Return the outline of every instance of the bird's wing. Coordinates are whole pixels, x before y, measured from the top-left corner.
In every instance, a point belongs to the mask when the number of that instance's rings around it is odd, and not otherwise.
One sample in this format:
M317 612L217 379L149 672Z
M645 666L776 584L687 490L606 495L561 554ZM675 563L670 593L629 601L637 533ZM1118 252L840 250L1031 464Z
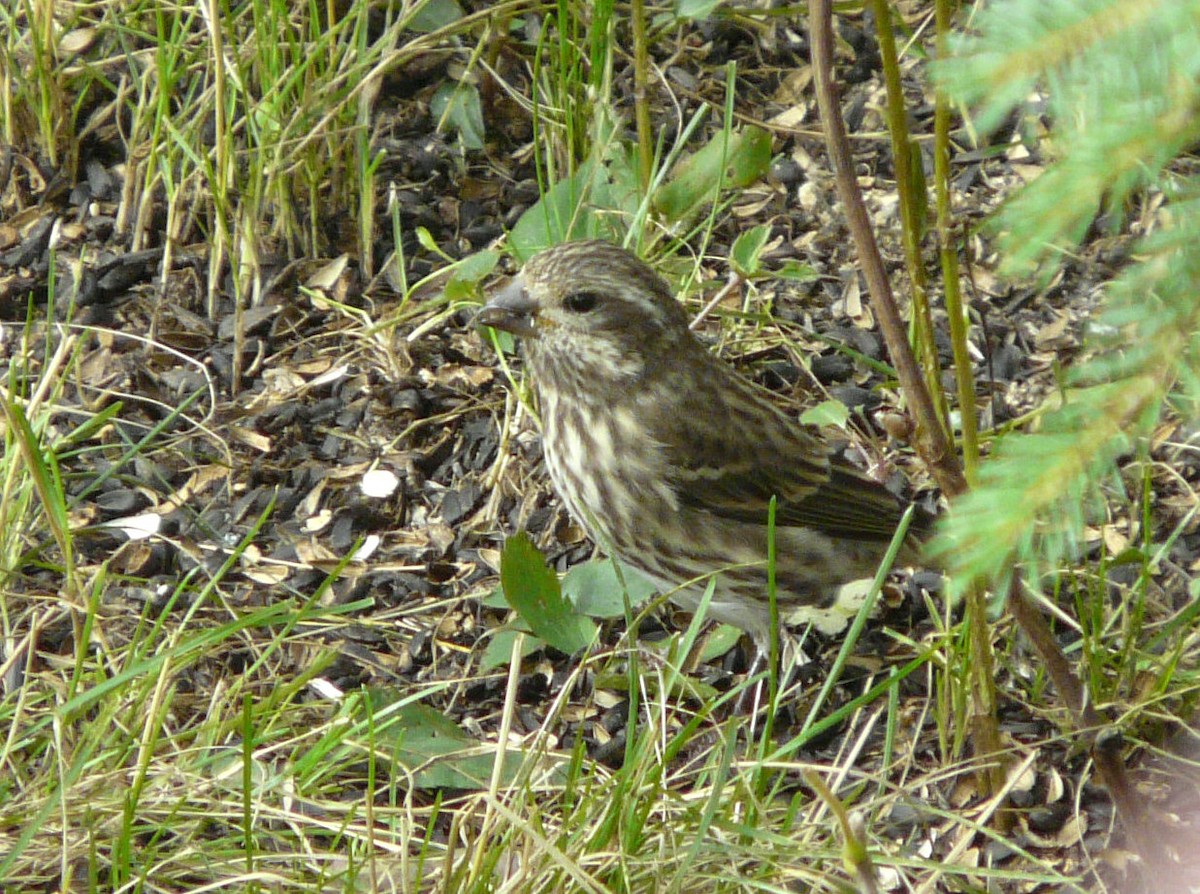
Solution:
M776 525L812 527L838 538L886 541L893 536L904 508L896 496L833 453L816 428L798 423L751 396L751 385L731 378L696 390L694 412L682 412L661 421L669 475L681 505L745 522L766 524L770 499L776 497Z

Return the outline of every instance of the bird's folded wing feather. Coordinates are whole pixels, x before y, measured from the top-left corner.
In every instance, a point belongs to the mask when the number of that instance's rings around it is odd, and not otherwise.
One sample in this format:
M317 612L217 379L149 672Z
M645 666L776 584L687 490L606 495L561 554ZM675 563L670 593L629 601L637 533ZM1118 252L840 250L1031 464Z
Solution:
M710 402L718 404L705 413L681 413L666 422L672 430L664 439L671 480L681 505L731 519L766 525L770 498L776 497L776 525L813 527L836 537L864 540L890 540L904 509L895 495L844 460L833 455L816 430L773 413L740 415L718 394L710 394ZM725 427L712 426L713 412L725 415Z

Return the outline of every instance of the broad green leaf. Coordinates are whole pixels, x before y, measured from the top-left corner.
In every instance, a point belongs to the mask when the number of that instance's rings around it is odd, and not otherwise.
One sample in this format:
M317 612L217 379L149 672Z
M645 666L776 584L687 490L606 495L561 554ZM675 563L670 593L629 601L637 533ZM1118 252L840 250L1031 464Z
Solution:
M550 187L537 202L523 213L509 233L508 244L517 260L523 262L537 252L571 238L580 228L579 219L586 185L591 177L591 165L584 165L574 176L562 180Z
M423 248L440 256L445 256L443 250L437 245L436 241L430 232L426 227L418 226L415 231L419 243Z
M486 596L480 598L481 604L486 607L496 609L505 609L509 608L509 604L504 595L502 586L498 585L491 593Z
M736 272L745 279L756 277L761 272L760 256L770 234L770 227L766 225L758 225L740 234L735 241L730 251L729 259Z
M496 632L488 642L480 662L480 672L487 672L499 667L506 666L511 659L513 643L517 635L523 631L515 629L501 629ZM544 642L540 639L527 633L521 651L521 657L525 658L544 646Z
M506 599L534 634L565 654L574 654L589 645L595 637L597 628L591 620L576 613L572 606L563 597L556 572L545 565L543 557L526 534L520 532L507 540L501 555L501 581Z
M702 647L698 659L699 663L706 663L714 660L726 654L737 645L743 634L742 630L727 624L720 624L709 633L703 640Z
M602 559L583 563L570 569L565 575L562 582L562 594L572 603L579 614L594 618L610 618L623 617L625 609L624 593L628 592L630 605L640 605L657 591L656 585L637 570L620 562L620 576L613 559Z
M492 330L497 341L499 351L506 355L516 354L517 348L516 337L510 333L502 330Z
M493 271L500 259L500 253L495 251L481 251L463 259L452 266L444 291L446 298L451 301L467 300L475 296L478 283Z
M743 139L736 154L731 154L729 158L730 174L730 183L726 185L742 189L757 181L764 176L769 168L771 160L771 136L769 132L761 128L751 126L745 128L742 134Z
M492 250L484 250L468 256L453 266L453 277L462 281L476 283L492 273L501 256L499 252Z
M845 404L840 401L831 399L824 401L802 413L800 419L802 423L821 426L832 425L840 428L845 426L849 418L849 411Z
M705 146L679 163L673 172L671 180L658 190L654 202L657 209L669 221L681 221L703 205L716 200L718 186L728 189L746 186L758 179L766 172L770 162L770 134L760 128L746 127L742 131L730 134L726 144L723 134L718 134ZM721 176L724 163L724 177Z
M789 258L779 269L771 271L771 275L776 278L794 281L811 281L819 275L812 266Z
M421 704L408 704L380 721L381 729L377 736L379 744L391 744L396 762L414 774L414 783L421 788L481 789L488 786L494 767L495 753L478 753L481 747L494 745L474 739L442 712ZM525 758L522 751L510 749L505 756L503 778L508 782L515 779ZM378 713L395 700L396 696L385 690L371 690L368 696L372 702L374 712Z
M407 21L407 28L424 34L450 25L463 18L464 13L457 0L429 0Z
M675 7L675 14L677 18L692 20L703 20L708 18L717 7L721 5L724 0L676 0Z
M607 168L590 161L584 163L574 176L561 180L544 193L541 199L525 211L509 233L508 244L517 260L523 262L539 251L565 241L589 238L606 238L618 242L621 234L613 222L613 214L603 215L595 213L597 208L621 213L620 201L632 201L629 173L619 162L616 167L622 183L614 185Z
M543 193L541 198L521 216L509 234L508 243L515 257L522 262L540 250L565 241L587 238L603 238L618 242L626 235L624 222L637 218L643 197L634 146L613 136L609 139L601 135L592 154L572 176L558 181ZM606 118L597 124L605 133L616 130L616 124Z
M457 132L465 148L479 150L484 147L485 128L480 97L478 91L473 85L463 82L445 82L438 87L430 101L430 112L438 120L439 129L444 122L448 122Z

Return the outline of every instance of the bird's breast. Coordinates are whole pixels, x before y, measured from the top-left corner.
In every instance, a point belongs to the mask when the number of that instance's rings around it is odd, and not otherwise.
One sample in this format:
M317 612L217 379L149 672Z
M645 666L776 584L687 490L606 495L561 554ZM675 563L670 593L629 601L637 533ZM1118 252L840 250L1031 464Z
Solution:
M545 461L556 491L571 513L601 545L627 548L639 538L639 529L662 512L678 512L678 500L670 486L662 446L647 436L633 411L619 405L602 406L564 398L561 394L543 393L542 400Z

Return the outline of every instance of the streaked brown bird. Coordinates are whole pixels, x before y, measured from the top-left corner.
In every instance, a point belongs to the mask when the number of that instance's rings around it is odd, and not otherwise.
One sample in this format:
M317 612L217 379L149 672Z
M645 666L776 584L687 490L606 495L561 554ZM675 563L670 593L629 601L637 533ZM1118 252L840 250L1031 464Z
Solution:
M633 254L605 241L579 241L555 246L530 258L518 276L489 299L478 321L518 336L540 402L546 463L558 496L599 545L656 582L679 606L694 612L712 573L717 573L709 614L749 632L764 653L769 643L770 618L767 579L769 500L776 497L776 586L780 617L811 621L826 632L844 627L846 612L835 605L840 585L874 575L906 508L896 496L835 452L817 427L801 424L771 402L763 391L710 352L690 332L684 307L673 297L667 284ZM902 558L911 561L931 519L923 511L914 517Z

